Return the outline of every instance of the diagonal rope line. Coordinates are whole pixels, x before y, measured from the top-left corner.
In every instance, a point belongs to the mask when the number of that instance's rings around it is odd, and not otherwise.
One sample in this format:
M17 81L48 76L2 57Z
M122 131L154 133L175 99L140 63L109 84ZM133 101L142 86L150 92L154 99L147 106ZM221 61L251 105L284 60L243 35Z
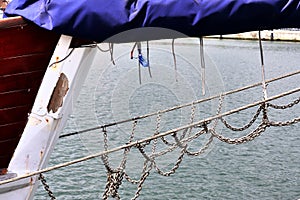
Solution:
M204 96L206 92L205 87L205 66L204 51L203 37L201 37L199 38L200 42L200 53L201 69L201 73L202 89L202 95Z
M59 138L63 138L69 136L80 134L100 129L102 129L105 127L115 126L116 125L145 118L157 115L157 112L152 112L154 113L150 113L132 118L119 121L90 128L70 133L64 134L59 136ZM212 100L220 97L220 95L216 95L203 99L197 100L192 102L176 106L166 109L160 111L161 114L175 110L186 107L191 106L194 104L197 104ZM256 83L230 91L229 91L222 94L224 96L236 93L253 88L262 85L261 81ZM266 79L266 83L269 83L277 81L286 78L296 75L300 74L300 70L290 73L267 80Z
M175 51L175 39L172 39L172 53L174 66L175 74L175 81L178 82L177 66L176 56Z
M265 76L265 68L264 61L263 50L261 36L261 31L259 31L259 46L260 52L261 64L261 68L262 82L262 86L264 97L265 100L267 97L267 92Z
M212 120L221 118L221 117L229 115L249 108L283 97L297 92L300 92L300 87L294 89L268 98L264 100L262 100L228 111L221 114L215 115L199 121L167 131L156 135L152 135L152 136L123 145L104 151L93 154L77 159L50 167L33 172L20 176L10 179L2 181L0 181L0 185L6 184L12 182L23 179L43 173L47 172L64 167L65 167L78 163L92 159L98 157L118 151L128 148L130 148L153 140L162 137L173 134L179 131L192 127L208 122L212 121ZM297 118L296 122L300 121Z

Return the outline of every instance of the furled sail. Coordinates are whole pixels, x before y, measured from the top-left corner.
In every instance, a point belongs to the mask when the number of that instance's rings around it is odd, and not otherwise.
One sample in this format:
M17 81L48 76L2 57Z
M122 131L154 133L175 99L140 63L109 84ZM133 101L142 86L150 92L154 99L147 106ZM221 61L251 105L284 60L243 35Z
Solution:
M13 0L8 6L6 10L6 16L20 15L42 27L64 34L97 41L102 41L118 33L135 28L146 27L157 27L171 29L189 36L194 36L219 35L263 29L292 28L300 28L300 4L299 0L79 0L70 0L66 1L58 0ZM148 39L152 39L150 34Z

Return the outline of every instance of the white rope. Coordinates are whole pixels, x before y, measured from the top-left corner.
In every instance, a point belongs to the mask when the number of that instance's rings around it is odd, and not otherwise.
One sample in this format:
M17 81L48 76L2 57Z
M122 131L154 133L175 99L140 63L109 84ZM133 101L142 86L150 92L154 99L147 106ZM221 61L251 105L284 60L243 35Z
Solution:
M175 74L175 79L177 83L178 81L177 75L178 77L177 72L177 64L175 50L175 46L174 42L175 44L175 39L172 39L172 53L174 66Z
M265 73L264 58L263 54L263 50L261 36L261 31L259 31L259 46L260 50L261 66L262 80L262 84L264 99L267 99L267 90L266 86Z
M204 96L206 92L205 89L205 65L204 52L203 37L198 38L200 39L200 51L201 67L201 72L202 88L202 95Z

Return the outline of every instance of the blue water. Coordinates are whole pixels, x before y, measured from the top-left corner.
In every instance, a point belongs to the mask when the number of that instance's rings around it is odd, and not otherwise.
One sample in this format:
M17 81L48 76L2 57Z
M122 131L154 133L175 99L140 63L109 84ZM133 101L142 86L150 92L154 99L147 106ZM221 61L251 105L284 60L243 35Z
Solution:
M174 70L170 41L150 44L150 62L152 79L149 75L148 68L142 68L141 77L143 84L139 84L137 60L129 60L129 54L132 44L116 45L114 54L115 66L111 63L109 54L99 52L94 62L80 96L74 103L74 110L63 133L67 133L97 125L120 120L135 116L157 111L168 107L192 101L261 81L261 74L259 48L257 41L240 41L207 39L204 41L206 68L206 96L202 95L200 61L198 40L182 40L176 41L175 51L177 55L177 71ZM300 138L299 123L288 127L270 127L259 137L249 143L238 145L232 145L221 142L215 138L207 152L198 157L191 157L185 156L183 161L176 173L167 178L159 175L153 170L145 182L139 199L280 199L295 200L300 199ZM57 199L101 199L106 183L106 172L102 163L98 158L61 169L52 171L45 174L48 183ZM299 64L300 58L299 43L273 42L263 42L266 74L267 79L300 69ZM103 150L103 144L102 131L98 130L78 136L73 136L59 140L50 160L49 166L64 162ZM262 99L262 89L258 87L253 89L226 97L222 106L222 112ZM191 117L191 107L162 115L160 132L188 123ZM132 123L107 129L110 148L123 144L127 141L132 130ZM268 84L268 95L271 96L298 87L300 82L300 75ZM139 178L144 158L134 150L128 155L127 172L135 178ZM135 131L136 139L151 135L156 129L156 115L154 117L140 121ZM199 120L216 113L219 102L215 100L196 107L195 120ZM299 116L300 105L296 105L293 109L280 111L269 110L271 120L288 120ZM225 118L236 126L241 126L249 121L255 112L256 108L252 108ZM124 181L119 190L121 199L132 199L136 190L136 186ZM179 156L179 150L169 154L158 161L162 169L170 169ZM236 133L227 130L219 123L216 130L227 137L238 137L248 132ZM274 103L285 104L299 97L299 93L274 101ZM122 156L122 152L110 156L111 166L117 166ZM48 199L47 194L40 185L35 199ZM191 148L195 150L208 139L204 135L200 140L192 143Z

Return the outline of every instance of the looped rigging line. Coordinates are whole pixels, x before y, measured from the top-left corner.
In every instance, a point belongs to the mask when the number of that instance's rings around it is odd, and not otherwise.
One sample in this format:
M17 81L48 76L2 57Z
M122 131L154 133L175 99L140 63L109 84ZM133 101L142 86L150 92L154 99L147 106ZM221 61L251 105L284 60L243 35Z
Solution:
M113 126L131 121L137 120L157 115L157 112L152 112L154 113L149 113L144 115L135 117L133 118L127 119L120 121L102 125L78 131L65 134L59 136L59 138L64 138L70 136L81 134L96 130L101 129L104 127L108 127ZM186 107L190 106L193 104L198 104L202 103L218 98L220 98L220 95L215 95L210 97L202 99L197 100L190 103L183 104L168 108L164 110L160 110L161 114L169 112ZM233 94L253 88L259 86L261 86L261 82L260 82L250 85L229 91L222 94L225 98L225 96ZM300 70L270 79L265 82L269 83L277 81L286 78L300 74ZM283 95L287 95L290 93L287 93Z
M13 178L9 180L1 181L0 185L36 175L49 171L57 169L88 160L97 157L103 157L103 156L113 152L129 149L133 147L142 147L151 143L154 139L163 137L169 135L179 137L173 133L178 133L194 127L194 129L202 127L202 130L196 132L192 135L181 140L180 139L180 144L187 144L205 133L212 134L208 142L215 137L221 141L231 144L240 144L251 141L262 134L268 127L275 126L287 126L300 122L300 117L294 119L289 121L283 122L262 121L255 129L248 134L239 138L227 138L217 133L217 131L212 128L207 126L208 122L246 109L256 106L262 106L272 100L280 98L293 93L300 92L300 88L297 88L269 98L265 100L260 101L220 114L181 127L171 130L165 132L161 132L150 137L124 145L111 149L107 149L106 151L91 155L54 166L24 175ZM173 168L168 172L164 172L157 167L153 161L153 159L145 159L143 170L140 180L135 181L128 176L122 167L120 167L114 170L109 170L110 167L107 168L110 173L108 175L114 174L115 177L109 177L118 180L122 180L123 176L127 180L138 185L137 190L133 199L136 199L140 194L144 182L154 167L158 173L163 175L174 174L179 165L182 161L184 154L191 155L193 154L192 152L188 153L187 146L179 146L179 142L175 141L173 146L166 150L148 156L144 150L142 152L150 158L154 156L158 156L172 151L178 147L181 148L180 154ZM119 186L115 184L113 189L107 191L115 191L108 194L117 196L116 190ZM102 130L105 136L108 133L105 126ZM200 153L193 153L196 155L200 155ZM136 122L133 125L133 131L135 126ZM205 151L206 146L202 147ZM204 153L201 150L199 152Z

